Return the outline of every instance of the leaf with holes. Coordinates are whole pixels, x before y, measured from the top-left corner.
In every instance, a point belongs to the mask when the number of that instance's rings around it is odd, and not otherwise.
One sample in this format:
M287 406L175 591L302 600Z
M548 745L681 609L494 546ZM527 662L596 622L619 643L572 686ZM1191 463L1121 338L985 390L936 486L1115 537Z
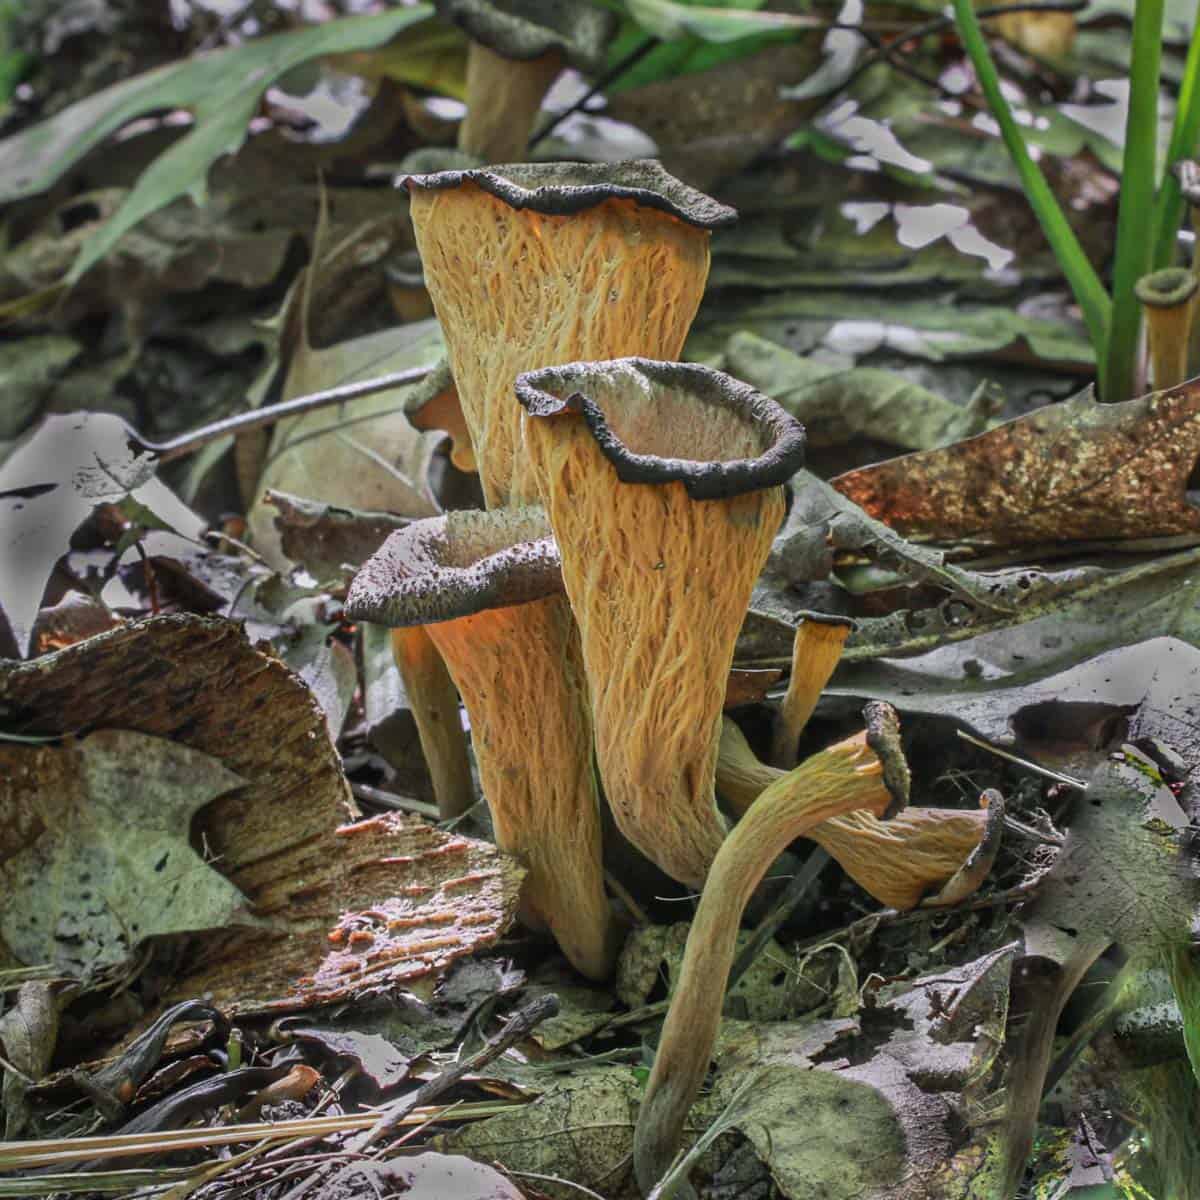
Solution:
M1178 387L1120 403L1100 404L1088 390L1063 403L1046 406L981 435L941 449L908 455L844 474L831 482L838 491L904 536L1007 546L1054 541L1172 536L1200 532L1200 511L1189 500L1188 481L1200 451L1200 382L1193 380Z

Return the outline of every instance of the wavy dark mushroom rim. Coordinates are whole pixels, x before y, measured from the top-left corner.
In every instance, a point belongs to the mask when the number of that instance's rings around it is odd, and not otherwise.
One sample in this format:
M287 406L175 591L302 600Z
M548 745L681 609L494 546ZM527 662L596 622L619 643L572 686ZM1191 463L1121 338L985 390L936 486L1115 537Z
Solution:
M434 624L476 614L489 609L519 605L563 592L561 564L544 510L530 506L493 512L463 511L414 522L389 536L380 549L364 563L352 582L346 601L346 615L353 620L365 620L392 627Z
M579 360L608 360L631 354L670 360L679 356L704 290L710 263L710 228L733 219L734 212L679 182L652 161L621 164L532 164L407 178L411 215L431 297L446 339L448 357L479 467L480 481L488 507L536 502L539 494L528 472L521 437L521 409L513 401L513 380L522 372Z
M491 811L498 845L521 859L529 871L522 890L520 917L534 929L549 928L573 966L593 980L610 974L620 940L603 888L599 802L592 766L592 726L579 659L578 635L562 590L557 555L541 511L527 508L453 514L415 523L391 538L364 567L350 589L346 611L354 617L400 626L422 625L440 653L468 711L483 792Z
M714 791L716 743L734 646L753 588L785 513L784 482L796 468L803 451L803 428L766 397L708 368L630 358L543 369L517 377L517 396L526 409L521 425L526 462L548 513L563 562L563 579L580 632L596 727L597 759L614 820L628 839L676 880L700 887L727 831Z
M565 0L435 0L435 7L440 17L457 25L472 39L505 58L518 61L534 59L555 50L563 54L568 64L583 73L594 73L603 69L607 47L618 22L613 13L584 2Z
M634 357L595 363L575 363L528 372L516 378L516 396L531 419L550 419L572 413L582 416L596 443L622 482L634 484L680 483L693 500L712 500L728 498L786 483L804 464L805 435L803 426L771 399L741 381L702 365L660 362ZM758 449L753 457L725 457L730 447ZM666 451L685 447L701 457L676 457Z
M736 210L687 185L666 171L657 160L645 159L613 163L515 163L457 171L445 171L430 175L409 175L398 181L412 194L415 190L438 191L473 184L517 211L529 211L549 216L570 216L613 200L628 200L640 206L659 210L689 225L711 231L736 223Z

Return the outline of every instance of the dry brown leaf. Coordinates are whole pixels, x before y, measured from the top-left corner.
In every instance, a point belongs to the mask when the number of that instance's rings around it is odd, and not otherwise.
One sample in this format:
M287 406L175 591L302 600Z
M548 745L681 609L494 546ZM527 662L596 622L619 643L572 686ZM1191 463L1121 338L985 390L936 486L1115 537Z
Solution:
M1032 542L1169 536L1200 531L1200 512L1186 501L1187 482L1200 450L1200 383L1191 383L1117 404L1098 404L1089 391L1009 422L979 436L942 449L904 456L842 475L832 485L871 515L905 536L1009 546Z
M323 714L310 692L282 663L249 645L239 624L219 619L172 615L148 620L85 641L33 661L0 665L0 722L7 731L24 734L84 733L98 727L131 729L174 740L219 758L247 783L237 793L214 800L196 817L194 841L273 927L271 933L233 929L192 939L187 957L188 971L165 1001L202 994L229 1013L294 1010L441 972L454 960L495 942L513 919L523 870L489 844L447 834L396 813L345 826L354 808ZM0 828L0 859L37 834L32 828Z

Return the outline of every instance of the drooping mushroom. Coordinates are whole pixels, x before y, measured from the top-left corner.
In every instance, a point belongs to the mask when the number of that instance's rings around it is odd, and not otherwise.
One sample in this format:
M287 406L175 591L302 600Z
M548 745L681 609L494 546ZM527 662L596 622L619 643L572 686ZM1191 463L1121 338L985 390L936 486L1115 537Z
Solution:
M838 662L846 639L855 624L850 618L817 613L803 613L800 618L794 640L791 673L785 697L776 718L776 725L771 754L773 765L788 769L795 763L799 738Z
M1145 313L1154 387L1159 390L1176 386L1187 378L1188 366L1189 337L1196 305L1198 280L1191 270L1182 267L1164 269L1142 276L1134 288Z
M776 404L747 386L706 367L630 358L538 370L518 377L516 393L526 412L523 423L525 451L561 551L565 588L581 632L584 664L594 712L598 766L616 823L628 839L674 878L693 886L701 885L726 831L716 807L713 782L721 713L735 642L755 583L785 513L784 484L803 462L803 428Z
M634 1152L635 1173L644 1194L660 1179L675 1155L688 1111L704 1079L718 1031L726 981L734 955L739 924L747 900L775 858L796 838L832 817L864 809L884 818L907 802L908 771L899 747L894 711L882 704L869 704L866 710L867 730L818 753L776 780L758 799L723 844L711 867L693 923L637 1122Z
M530 164L407 177L405 183L427 285L446 338L449 359L478 461L487 506L536 501L536 488L520 465L519 412L512 399L513 381L519 372L579 360L639 355L670 360L678 356L702 296L708 272L710 231L736 220L735 212L674 179L653 161L614 164Z
M434 0L438 15L463 29L469 40L466 80L467 113L459 128L458 148L489 163L524 160L529 141L544 95L567 64L586 75L599 71L618 22L614 13L581 0Z
M911 807L884 822L865 810L823 822L804 835L822 847L860 887L884 904L897 909L910 909L928 898L930 903L947 903L959 898L968 877L960 875L970 864L973 872L982 861L985 875L998 848L1004 813L1003 804L997 793L985 792L986 803L978 810ZM787 773L759 761L734 721L723 719L716 774L717 792L742 817L762 793ZM984 858L971 859L983 847Z
M611 970L619 939L603 890L599 809L591 756L591 727L584 682L576 673L575 627L563 592L558 556L542 510L522 507L491 512L465 511L416 522L391 536L359 572L350 589L345 609L353 619L373 621L396 628L422 624L444 659L468 711L483 791L491 811L498 845L522 858L529 871L522 893L521 917L534 928L549 928L573 965L591 978L603 979Z

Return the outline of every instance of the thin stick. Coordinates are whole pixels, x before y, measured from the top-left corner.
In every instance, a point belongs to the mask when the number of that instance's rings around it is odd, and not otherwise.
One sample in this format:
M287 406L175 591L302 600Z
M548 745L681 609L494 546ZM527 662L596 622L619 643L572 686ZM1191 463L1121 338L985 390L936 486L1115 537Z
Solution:
M386 374L362 381L341 385L228 417L161 443L139 440L138 444L144 450L155 454L164 462L188 455L221 438L254 430L286 418L295 416L324 407L368 396L421 381L433 369L431 364Z
M1079 790L1086 790L1087 785L1085 782L1042 766L1034 762L1015 755L959 729L955 732L959 738L996 756L1012 762L1036 774Z
M643 58L661 42L658 38L651 36L641 43L599 77L585 93L567 109L559 113L528 141L528 149L532 150L568 117L583 109L596 96L605 90L623 74Z
M831 860L830 856L821 846L815 846L799 870L764 918L757 925L749 941L743 948L731 968L726 991L730 992L770 941L779 928L789 919Z
M13 1171L42 1166L60 1165L97 1158L114 1158L238 1143L261 1139L286 1140L300 1136L325 1136L341 1132L368 1129L379 1119L378 1111L358 1114L299 1119L294 1121L260 1122L186 1131L168 1130L125 1135L97 1136L63 1139L32 1140L0 1146L0 1170ZM462 1106L456 1110L456 1119L479 1118L511 1109L512 1103L489 1102ZM430 1115L431 1109L412 1109L403 1123L420 1123Z

